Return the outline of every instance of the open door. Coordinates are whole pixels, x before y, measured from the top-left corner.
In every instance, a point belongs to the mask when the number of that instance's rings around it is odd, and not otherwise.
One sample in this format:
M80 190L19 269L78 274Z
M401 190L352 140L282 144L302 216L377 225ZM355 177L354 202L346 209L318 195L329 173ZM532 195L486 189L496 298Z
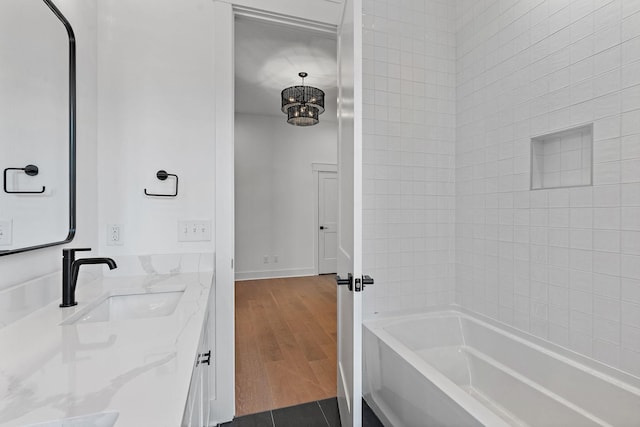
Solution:
M362 0L345 0L342 19L338 31L338 121L339 125L338 148L338 231L337 276L338 351L337 363L338 385L338 402L342 427L359 427L362 423L362 271L362 10Z

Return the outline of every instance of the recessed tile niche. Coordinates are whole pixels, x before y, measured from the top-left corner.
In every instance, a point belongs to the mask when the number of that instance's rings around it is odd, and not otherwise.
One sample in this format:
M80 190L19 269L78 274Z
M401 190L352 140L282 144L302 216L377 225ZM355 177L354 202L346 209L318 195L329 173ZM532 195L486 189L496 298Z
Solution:
M593 149L593 124L587 125L540 136L531 139L531 190L541 189L582 186L592 185Z

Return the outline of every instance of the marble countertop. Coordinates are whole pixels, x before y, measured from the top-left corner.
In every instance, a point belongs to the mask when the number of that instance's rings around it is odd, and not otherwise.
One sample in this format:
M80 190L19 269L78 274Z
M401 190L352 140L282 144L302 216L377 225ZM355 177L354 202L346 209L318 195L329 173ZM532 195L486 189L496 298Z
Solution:
M84 283L79 282L76 292L78 303L77 307L60 309L58 299L0 329L0 426L21 426L52 420L108 411L119 411L116 427L162 426L175 427L181 423L212 282L212 271L160 273L130 276L107 276ZM151 292L184 286L184 292L172 314L163 317L61 325L67 319L110 292Z

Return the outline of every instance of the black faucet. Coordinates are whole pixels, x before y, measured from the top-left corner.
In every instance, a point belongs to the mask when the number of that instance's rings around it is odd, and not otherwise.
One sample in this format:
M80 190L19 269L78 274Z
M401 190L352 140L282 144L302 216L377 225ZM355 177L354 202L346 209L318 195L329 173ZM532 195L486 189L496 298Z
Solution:
M92 248L76 248L74 249L63 249L62 272L62 303L59 307L69 307L77 305L75 298L75 293L78 274L80 266L86 264L107 264L111 270L117 268L117 266L114 260L110 258L86 258L75 260L75 252L80 251L90 251Z

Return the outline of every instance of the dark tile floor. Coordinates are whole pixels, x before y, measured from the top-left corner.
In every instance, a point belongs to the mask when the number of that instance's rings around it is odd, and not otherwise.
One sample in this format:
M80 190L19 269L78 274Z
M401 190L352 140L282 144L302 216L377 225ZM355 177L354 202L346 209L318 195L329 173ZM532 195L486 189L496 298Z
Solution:
M341 427L338 411L337 398L332 398L323 400L312 402L285 408L278 409L240 417L235 419L231 422L221 424L220 427L331 427ZM363 427L382 427L382 424L363 399Z

